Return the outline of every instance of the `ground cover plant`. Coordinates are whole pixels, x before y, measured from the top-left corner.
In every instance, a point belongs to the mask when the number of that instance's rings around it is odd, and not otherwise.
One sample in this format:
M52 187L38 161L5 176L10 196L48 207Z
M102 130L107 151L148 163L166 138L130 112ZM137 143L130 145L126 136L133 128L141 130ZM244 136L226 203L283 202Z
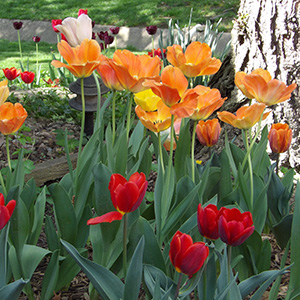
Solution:
M181 26L186 25L191 8L193 8L193 25L198 23L205 24L207 19L215 21L223 17L222 25L222 29L230 29L232 26L232 19L236 17L239 1L237 0L223 1L195 0L183 2L179 0L175 0L157 1L159 0L144 1L128 0L124 1L120 0L116 1L101 1L101 8L99 4L91 0L87 0L84 4L86 9L90 10L90 16L97 24L121 26L137 26L144 27L148 25L156 25L166 29L166 20L171 19L178 20ZM75 17L78 6L83 5L78 1L72 1L56 2L44 0L42 1L32 1L29 3L24 0L17 2L4 0L2 9L0 13L0 18L32 20L46 20L50 21L54 18L58 19L62 19L68 16Z
M227 99L216 89L207 86L208 78L220 69L222 61L214 56L210 46L202 41L184 41L170 36L167 43L161 40L162 49L152 49L149 54L137 55L128 50L115 50L111 58L104 55L98 42L92 38L92 23L85 10L80 10L77 18L67 20L59 27L67 39L58 43L59 56L51 62L51 86L79 78L81 90L81 123L76 168L72 167L66 137L65 146L69 172L59 181L38 189L33 179L25 183L23 150L13 165L10 156L10 139L21 127L28 115L22 104L8 101L9 93L8 80L0 81L0 130L5 138L7 167L0 172L1 193L0 198L0 294L3 299L17 299L22 290L30 300L37 296L41 299L57 298L81 269L90 280L89 299L190 299L261 299L269 286L274 283L269 292L269 299L277 299L281 277L289 273L290 281L284 299L296 299L300 296L299 271L300 186L294 179L294 169L280 173L280 160L270 161L267 149L268 143L274 155L278 157L290 147L293 133L287 124L263 125L274 106L288 100L296 87L295 82L288 85L272 77L268 70L257 69L248 74L239 71L235 76L235 83L249 101L234 113L220 110ZM111 89L101 106L101 89L97 83L97 108L93 136L84 144L84 130L87 93L84 86L84 77L102 78L104 85ZM285 250L280 268L270 270L271 248L269 240L264 238L271 230L277 242ZM211 150L218 142L225 123L241 131L240 145L225 132L222 136L225 146L217 152ZM45 256L48 260L41 287L35 294L31 282L34 271ZM32 73L12 69L4 75L12 82L23 75L24 88L29 89L34 80ZM210 151L210 158L204 162L195 161L195 137ZM42 231L47 242L45 248L37 243ZM104 115L109 105L111 112L110 119L106 123ZM51 206L53 214L45 216L45 205ZM118 117L116 108L122 103L124 111ZM154 174L156 179L151 188L149 177ZM92 249L92 258L87 258L88 249ZM153 27L148 30L150 36L157 29ZM290 264L285 263L290 253ZM212 117L215 112L218 118Z

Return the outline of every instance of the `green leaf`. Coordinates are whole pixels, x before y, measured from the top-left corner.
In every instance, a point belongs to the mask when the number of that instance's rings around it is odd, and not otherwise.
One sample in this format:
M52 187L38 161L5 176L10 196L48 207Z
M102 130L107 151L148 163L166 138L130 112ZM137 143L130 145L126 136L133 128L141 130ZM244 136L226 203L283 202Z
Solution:
M9 224L7 224L0 232L0 290L6 284L7 268L7 240L9 228Z
M19 280L13 282L5 286L0 289L0 298L4 300L18 300L20 294L23 288L28 281L28 280L19 279Z
M125 176L127 163L128 155L127 136L126 131L124 130L119 137L116 142L113 148L114 153L115 151L114 159L115 157L114 169L112 170L114 173L118 173L123 175L124 176Z
M279 245L282 249L285 248L291 236L291 232L293 216L294 215L290 214L282 218L281 221L272 227L272 230L276 238L276 240Z
M220 180L220 184L219 195L220 199L223 199L224 197L232 192L232 182L231 178L230 165L228 157L226 152L224 148L220 156L221 169Z
M59 239L55 228L51 218L50 216L46 215L45 218L45 232L48 246L49 250L54 251L57 249L61 248L60 247Z
M140 143L142 140L144 136L144 128L143 124L139 121L138 121L131 135L128 143L128 147L130 150L130 154L134 155L132 156L137 156L137 152L138 152L140 147Z
M61 234L61 237L73 244L77 243L76 242L77 230L77 222L73 205L69 196L66 191L62 186L57 183L54 183L48 187L54 202L55 215L57 219L57 223L59 230Z
M47 300L53 297L53 293L55 290L56 283L58 278L59 270L59 250L55 250L52 254L43 279L41 294L41 300Z
M122 299L124 290L124 286L120 279L115 275L111 272L105 268L81 256L77 250L77 249L67 242L63 240L60 241L66 249L85 273L90 280L93 285L103 299L104 300L117 300Z
M144 250L145 240L144 236L142 236L136 248L130 263L127 274L125 284L124 291L124 295L123 299L126 300L133 300L138 299L139 294L141 285L142 274L143 264L142 266L143 260L143 256Z

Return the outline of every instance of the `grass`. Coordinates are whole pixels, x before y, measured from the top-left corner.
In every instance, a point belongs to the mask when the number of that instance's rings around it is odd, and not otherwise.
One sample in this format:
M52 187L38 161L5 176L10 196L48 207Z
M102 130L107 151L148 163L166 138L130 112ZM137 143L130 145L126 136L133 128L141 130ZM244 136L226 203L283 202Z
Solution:
M67 0L63 1L57 0L34 0L30 1L26 0L2 0L0 14L0 18L12 19L23 20L21 19L38 20L42 20L63 19L69 16L77 17L78 8L88 9L89 15L97 24L105 25L126 26L138 26L143 27L149 25L156 25L162 28L167 27L167 21L171 18L178 21L182 28L188 22L191 9L193 8L193 24L199 23L204 24L208 18L213 22L223 18L220 29L227 30L232 29L232 20L235 18L240 0L163 0L149 0L145 1L135 0L111 0L101 1L87 0L83 2L78 0Z

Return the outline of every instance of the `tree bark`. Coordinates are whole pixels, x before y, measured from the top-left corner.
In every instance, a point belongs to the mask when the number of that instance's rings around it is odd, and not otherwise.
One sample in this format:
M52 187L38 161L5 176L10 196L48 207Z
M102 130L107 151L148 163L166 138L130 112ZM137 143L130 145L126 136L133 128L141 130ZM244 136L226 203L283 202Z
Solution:
M300 0L241 0L238 16L234 22L234 26L232 32L232 46L230 63L226 62L226 72L216 74L215 78L212 79L210 86L220 88L222 95L228 97L226 110L233 104L234 110L245 102L245 97L241 94L236 87L226 93L222 92L222 84L227 83L233 87L234 74L239 71L243 71L249 73L257 68L267 69L273 78L277 78L289 85L293 82L297 82L297 87L289 100L279 104L272 111L272 117L267 118L269 124L275 122L288 123L293 131L293 142L286 156L281 155L285 163L292 167L296 167L300 171L300 64Z

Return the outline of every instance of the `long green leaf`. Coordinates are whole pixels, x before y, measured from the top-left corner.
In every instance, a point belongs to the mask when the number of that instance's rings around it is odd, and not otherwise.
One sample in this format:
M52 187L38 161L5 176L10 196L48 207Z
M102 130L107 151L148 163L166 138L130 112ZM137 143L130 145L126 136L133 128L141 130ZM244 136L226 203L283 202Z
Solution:
M0 289L6 284L7 266L7 240L9 228L9 224L7 224L0 232Z
M124 291L124 286L120 279L115 275L111 272L105 268L81 256L77 250L77 249L67 242L63 240L60 241L66 249L85 273L90 280L93 285L103 299L104 300L117 300L122 299Z
M0 289L0 298L3 300L18 300L20 294L23 288L28 281L28 280L19 279L19 280L13 282L5 286Z
M140 240L136 248L129 266L124 289L124 295L123 299L126 300L133 300L138 299L139 294L141 285L142 274L143 264L142 266L143 261L143 257L145 241L144 235Z

